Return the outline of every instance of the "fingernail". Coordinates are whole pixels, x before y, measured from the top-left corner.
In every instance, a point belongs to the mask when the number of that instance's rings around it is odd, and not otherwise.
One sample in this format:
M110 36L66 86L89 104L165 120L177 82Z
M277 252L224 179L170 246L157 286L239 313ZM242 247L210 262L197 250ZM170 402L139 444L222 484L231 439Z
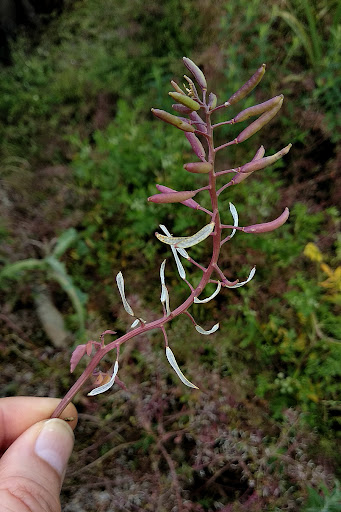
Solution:
M62 478L65 471L67 463L72 451L74 442L74 436L71 427L64 421L60 419L51 419L46 422L40 432L35 445L35 452L38 456L49 464Z

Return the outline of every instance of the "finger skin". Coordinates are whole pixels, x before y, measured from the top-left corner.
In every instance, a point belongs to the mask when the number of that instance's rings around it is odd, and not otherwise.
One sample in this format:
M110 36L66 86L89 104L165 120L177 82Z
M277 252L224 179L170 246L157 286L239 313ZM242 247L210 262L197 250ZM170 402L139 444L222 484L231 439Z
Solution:
M54 398L36 397L9 397L0 399L0 454L4 452L22 433L35 423L49 418L61 399ZM76 418L68 423L73 430L76 427L77 421L77 412L73 404L69 404L62 414L61 418Z
M62 419L53 419L37 423L29 428L18 437L3 455L0 461L0 495L1 511L6 512L61 512L59 496L61 485L64 475L67 461L71 453L74 441L72 428Z

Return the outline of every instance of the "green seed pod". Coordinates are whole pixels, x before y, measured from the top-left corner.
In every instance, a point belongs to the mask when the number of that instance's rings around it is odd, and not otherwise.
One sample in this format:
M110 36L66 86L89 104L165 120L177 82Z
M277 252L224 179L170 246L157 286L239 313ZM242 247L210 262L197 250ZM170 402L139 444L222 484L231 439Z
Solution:
M183 95L185 95L187 94L183 91L182 90L175 81L173 81L172 79L171 84L175 90L177 92Z
M258 84L262 78L265 72L266 65L264 63L245 84L237 91L233 94L225 104L225 106L229 106L236 103L242 99L252 91Z
M217 103L217 96L213 93L212 92L209 94L209 98L208 105L210 109L211 110L212 110L216 107Z
M279 95L274 97L267 101L257 105L248 108L240 112L233 120L234 124L245 120L249 118L260 114L271 109L278 103L283 99L283 95Z
M194 111L196 111L200 109L200 105L193 99L187 96L181 94L177 92L169 92L169 95L176 101L189 108Z
M195 191L180 191L178 192L173 192L156 194L147 198L149 202L160 203L177 203L185 201L195 196L197 192Z
M277 113L280 109L282 105L283 101L283 96L278 103L270 110L261 115L257 120L252 123L239 134L236 139L238 144L239 143L243 142L256 133L272 119Z
M195 128L181 119L165 111L157 109L151 109L151 110L154 115L160 119L186 132L195 132Z
M207 84L206 79L203 73L200 69L193 61L186 57L183 57L183 61L188 70L192 73L197 82L201 89L206 90L207 88Z
M195 162L191 163L187 163L183 166L185 170L192 173L205 174L209 173L212 169L213 168L212 164L211 164L207 162Z

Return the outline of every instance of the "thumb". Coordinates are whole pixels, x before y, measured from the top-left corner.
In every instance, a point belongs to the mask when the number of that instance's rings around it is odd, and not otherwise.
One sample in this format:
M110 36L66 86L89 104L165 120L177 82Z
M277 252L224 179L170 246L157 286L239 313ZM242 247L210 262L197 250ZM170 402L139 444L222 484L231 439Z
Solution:
M51 419L33 425L19 436L6 451L0 461L0 500L3 512L57 512L61 510L59 497L61 485L63 480L68 460L73 448L74 440L73 431L67 423L60 419Z

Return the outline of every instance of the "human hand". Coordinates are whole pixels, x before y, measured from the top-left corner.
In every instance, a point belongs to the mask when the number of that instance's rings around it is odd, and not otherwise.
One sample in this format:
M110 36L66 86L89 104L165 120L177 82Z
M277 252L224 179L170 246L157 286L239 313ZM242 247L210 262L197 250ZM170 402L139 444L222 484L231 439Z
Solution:
M52 398L25 397L0 398L0 500L2 512L59 512L61 508L59 495L65 473L68 460L73 448L74 440L73 430L77 423L77 412L73 405L69 404L62 414L62 418L75 418L68 423L61 419L48 419L60 400Z

